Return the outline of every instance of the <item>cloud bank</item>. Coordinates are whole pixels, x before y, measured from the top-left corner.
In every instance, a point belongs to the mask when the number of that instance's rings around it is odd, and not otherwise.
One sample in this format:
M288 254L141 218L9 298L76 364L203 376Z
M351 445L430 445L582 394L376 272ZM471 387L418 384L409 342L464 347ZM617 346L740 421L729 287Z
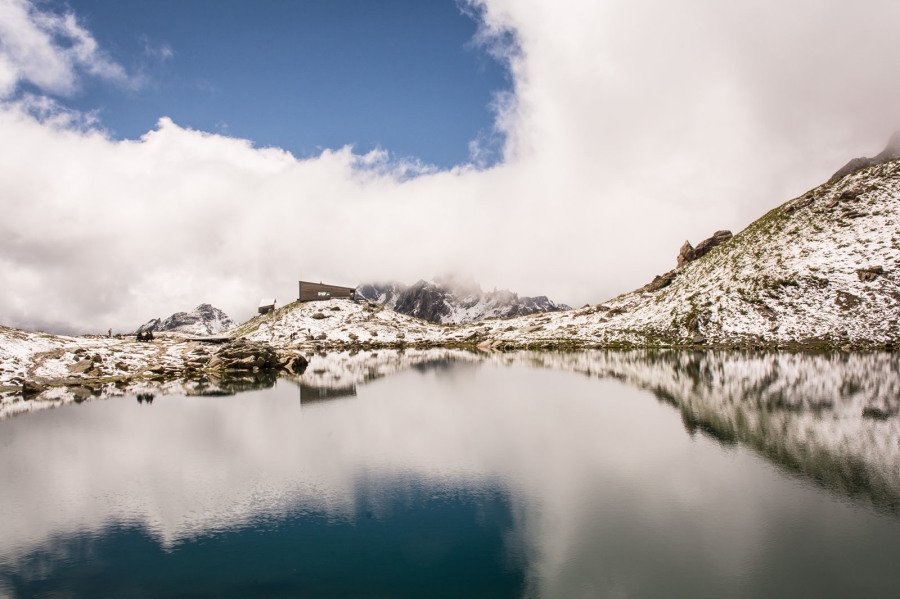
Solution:
M392 161L386 152L356 153L348 145L303 160L277 148L256 148L251 141L187 129L162 116L156 128L136 140L113 141L89 119L21 90L26 83L50 94L69 94L88 75L123 83L128 77L72 15L46 14L20 0L0 0L0 131L0 203L4 216L0 224L0 324L72 332L131 330L144 321L210 301L239 320L251 315L260 297L275 296L282 304L294 298L298 278L352 285L372 278L411 281L446 271L464 272L482 283L578 305L602 300L637 287L671 266L683 239L697 240L720 228L739 230L767 210L821 182L852 156L876 153L900 122L900 50L893 41L892 25L900 16L900 4L885 0L854 2L787 0L780 2L692 0L675 5L659 0L620 1L472 0L463 6L482 23L477 42L509 65L514 91L495 97L496 133L505 139L502 161L489 168L478 167L478 142L472 143L473 163L442 171L414 163Z

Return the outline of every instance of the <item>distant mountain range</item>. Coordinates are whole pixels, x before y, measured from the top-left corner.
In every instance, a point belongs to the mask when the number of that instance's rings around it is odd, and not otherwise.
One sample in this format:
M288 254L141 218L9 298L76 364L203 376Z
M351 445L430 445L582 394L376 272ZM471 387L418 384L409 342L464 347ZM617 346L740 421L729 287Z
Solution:
M358 286L357 295L365 299L379 303L394 311L433 322L459 324L478 321L491 317L505 318L543 312L552 312L571 309L567 305L554 302L545 296L519 297L516 293L506 290L483 291L476 283L448 277L431 281L421 280L412 285L393 282L385 283L366 283Z
M205 335L216 334L234 327L235 323L221 310L209 304L203 303L190 312L178 312L163 320L159 318L152 319L137 329L141 332L179 332L197 335Z

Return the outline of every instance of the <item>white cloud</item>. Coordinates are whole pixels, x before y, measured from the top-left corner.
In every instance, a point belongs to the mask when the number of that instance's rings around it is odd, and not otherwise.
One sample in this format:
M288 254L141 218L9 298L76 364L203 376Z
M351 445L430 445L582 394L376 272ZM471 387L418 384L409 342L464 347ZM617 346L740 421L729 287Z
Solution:
M506 135L502 162L486 170L469 164L442 172L414 162L394 162L385 150L358 156L348 146L302 160L275 148L254 148L250 142L186 129L166 119L139 140L113 141L96 131L35 118L23 102L8 102L0 112L0 196L4 215L0 232L0 322L20 326L102 330L132 328L144 320L209 301L238 318L250 315L260 297L275 295L282 303L294 298L298 278L349 284L383 278L411 281L448 270L469 273L487 288L499 286L575 304L600 301L638 286L674 265L676 251L686 237L695 242L722 227L737 231L769 209L819 183L852 156L877 152L900 121L900 91L895 76L900 60L890 27L900 18L900 5L884 0L851 3L786 0L778 3L650 0L623 1L472 0L484 24L479 39L510 64L513 94L496 99L496 130ZM48 81L62 89L77 84L76 56L96 55L97 49L70 55L47 34L78 27L73 17L61 18L57 29L37 26L32 9L33 47L54 50L38 54L47 65L63 65ZM29 55L3 50L0 81L38 78ZM23 3L0 0L5 15ZM476 165L481 146L472 145Z
M26 0L0 0L0 98L12 96L21 82L29 82L47 93L66 95L76 91L80 72L123 84L129 83L129 78L124 69L101 51L92 35L80 25L73 13L59 14L41 10Z

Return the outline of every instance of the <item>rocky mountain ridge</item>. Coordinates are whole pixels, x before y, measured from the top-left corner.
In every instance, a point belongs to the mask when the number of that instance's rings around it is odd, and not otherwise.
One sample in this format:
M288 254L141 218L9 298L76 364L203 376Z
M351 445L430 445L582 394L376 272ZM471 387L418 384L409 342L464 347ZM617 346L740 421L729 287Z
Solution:
M223 311L207 303L203 303L190 312L178 312L165 319L152 319L138 328L136 332L178 332L195 335L208 335L217 334L232 328L237 325Z
M421 280L410 286L395 282L383 283L364 283L357 288L357 295L362 298L382 304L386 307L397 312L439 324L461 324L479 321L489 318L506 318L544 312L552 312L570 309L571 307L551 301L546 296L520 297L516 293L506 290L483 291L477 284L470 282L447 281L439 279L435 281Z
M886 163L900 158L900 131L893 134L884 150L878 154L872 157L859 157L852 159L846 164L833 174L829 181L832 182L842 178L847 175L861 169Z

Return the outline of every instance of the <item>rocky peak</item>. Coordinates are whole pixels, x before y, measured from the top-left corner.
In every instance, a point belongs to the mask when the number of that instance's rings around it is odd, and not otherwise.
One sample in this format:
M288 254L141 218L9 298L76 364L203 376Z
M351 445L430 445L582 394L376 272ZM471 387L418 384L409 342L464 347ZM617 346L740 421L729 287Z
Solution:
M146 332L150 331L154 332L169 331L200 335L216 334L235 326L234 322L221 310L207 303L203 303L190 312L178 312L165 319L156 318L149 321L140 327L137 331Z
M892 161L900 158L900 131L896 131L891 137L886 147L878 154L872 157L858 157L851 160L840 169L832 175L828 182L834 181L860 169Z
M472 280L457 276L443 276L431 281L421 280L409 286L398 283L370 283L359 285L357 291L360 297L382 304L394 311L438 323L462 323L478 321L488 317L506 317L569 309L567 305L554 303L545 296L519 297L516 293L506 290L483 291L479 285Z

